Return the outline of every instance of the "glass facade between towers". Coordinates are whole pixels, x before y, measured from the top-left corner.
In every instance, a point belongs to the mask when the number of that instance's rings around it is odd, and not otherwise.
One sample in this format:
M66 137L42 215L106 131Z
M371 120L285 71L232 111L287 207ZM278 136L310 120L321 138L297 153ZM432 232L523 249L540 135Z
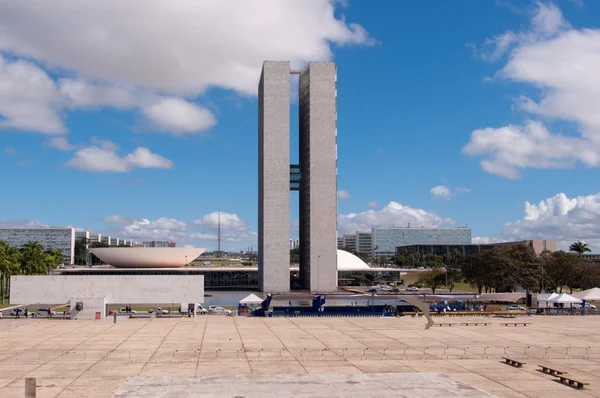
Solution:
M75 228L8 228L6 229L0 229L0 240L5 242L15 247L20 248L30 241L35 241L39 243L46 249L57 249L62 252L64 260L64 264L71 266L74 262Z
M372 233L374 253L377 258L384 256L388 257L393 256L396 252L396 247L402 246L421 245L466 245L471 244L471 228L373 228Z

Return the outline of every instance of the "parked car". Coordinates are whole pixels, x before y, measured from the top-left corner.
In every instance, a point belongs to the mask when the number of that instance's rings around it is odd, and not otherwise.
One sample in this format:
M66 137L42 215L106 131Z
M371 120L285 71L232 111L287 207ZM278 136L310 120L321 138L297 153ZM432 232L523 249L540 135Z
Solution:
M15 308L10 311L9 316L20 316L24 314L24 310L20 308Z
M119 309L118 313L121 314L137 314L137 311L135 310L127 311L126 308L122 308L120 309Z
M507 307L508 312L509 311L526 311L526 308L522 306L518 305L511 305Z
M211 311L210 309L210 313L218 315L233 315L233 312L230 310L215 306Z
M419 291L419 288L415 286L408 286L406 289L406 291Z
M41 308L37 310L35 314L36 317L47 317L56 315L56 312L48 308Z
M203 307L202 305L198 304L197 305L197 309L196 313L201 315L205 315L208 314L209 310Z
M165 315L170 313L170 311L165 309L163 309L159 307L157 310L158 314L160 314ZM155 311L155 309L150 309L149 308L148 313L154 313Z
M399 293L400 291L401 290L397 288L394 288L390 289L390 292L395 293Z
M596 310L597 308L596 306L587 302L585 304L585 309L591 309ZM581 309L581 304L577 303L576 303L572 305L574 308Z

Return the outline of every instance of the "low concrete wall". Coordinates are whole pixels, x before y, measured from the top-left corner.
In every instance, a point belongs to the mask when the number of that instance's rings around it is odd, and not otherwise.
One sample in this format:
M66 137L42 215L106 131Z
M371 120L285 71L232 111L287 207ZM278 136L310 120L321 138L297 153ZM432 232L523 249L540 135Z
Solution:
M37 275L33 276L25 275L11 276L10 302L22 304L55 304L70 303L72 297L104 298L107 304L156 304L179 303L204 303L204 275Z

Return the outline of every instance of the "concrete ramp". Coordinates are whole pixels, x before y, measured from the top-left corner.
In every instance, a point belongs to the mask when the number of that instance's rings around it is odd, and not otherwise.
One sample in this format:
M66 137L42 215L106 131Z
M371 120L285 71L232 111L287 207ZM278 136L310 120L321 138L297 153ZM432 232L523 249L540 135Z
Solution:
M494 397L451 376L441 373L373 373L371 374L332 374L312 375L306 374L270 375L205 376L188 378L174 377L130 377L113 393L113 398L154 397L231 397L257 398L294 396L294 398L315 397L409 397L413 398L450 397Z

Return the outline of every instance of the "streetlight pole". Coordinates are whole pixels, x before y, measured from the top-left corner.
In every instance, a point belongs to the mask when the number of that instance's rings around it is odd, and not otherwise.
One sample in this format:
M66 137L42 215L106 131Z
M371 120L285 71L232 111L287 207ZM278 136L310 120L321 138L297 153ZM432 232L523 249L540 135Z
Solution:
M188 262L187 257L189 256L185 255L186 262L185 265L188 265Z

